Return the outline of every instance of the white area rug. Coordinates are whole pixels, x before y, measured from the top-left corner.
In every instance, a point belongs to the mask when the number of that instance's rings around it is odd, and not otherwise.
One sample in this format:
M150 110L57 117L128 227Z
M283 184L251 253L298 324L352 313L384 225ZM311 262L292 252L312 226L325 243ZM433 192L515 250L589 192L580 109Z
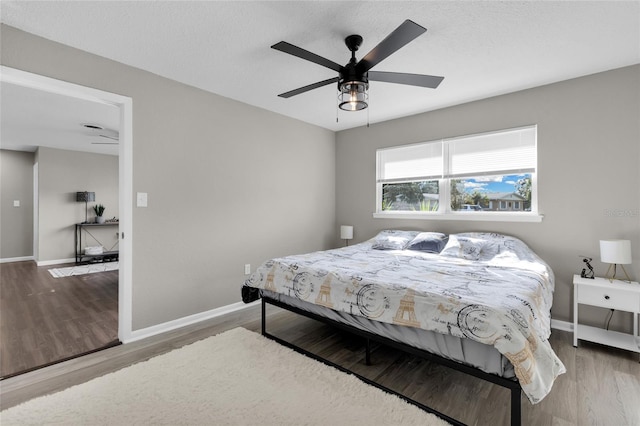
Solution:
M126 425L355 425L401 425L441 426L448 424L437 417L342 372L299 354L259 335L240 327L143 362L51 395L38 398L0 413L0 422L3 426L29 424Z
M49 269L48 271L54 278L69 277L67 276L81 275L100 272L118 270L119 266L119 261L114 261L112 262L106 262L91 264L74 266L70 267L62 268L57 268Z

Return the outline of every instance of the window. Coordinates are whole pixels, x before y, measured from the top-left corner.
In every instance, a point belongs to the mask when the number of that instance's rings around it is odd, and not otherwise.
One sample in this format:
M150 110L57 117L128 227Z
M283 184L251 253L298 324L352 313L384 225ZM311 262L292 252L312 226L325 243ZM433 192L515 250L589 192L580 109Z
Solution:
M424 217L469 218L473 216L487 218L498 213L516 213L522 216L537 215L536 171L537 163L536 141L537 137L537 126L519 128L382 149L377 150L377 198L376 217Z

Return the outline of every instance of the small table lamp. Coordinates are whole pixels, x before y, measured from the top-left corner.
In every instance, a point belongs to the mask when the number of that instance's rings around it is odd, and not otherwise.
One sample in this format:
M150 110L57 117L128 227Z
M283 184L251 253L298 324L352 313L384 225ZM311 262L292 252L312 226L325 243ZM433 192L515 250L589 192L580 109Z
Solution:
M353 239L353 226L346 226L344 225L340 227L340 238L345 240L346 246L348 246L348 240Z
M627 281L632 282L623 266L625 264L631 264L631 245L629 240L600 240L600 253L602 262L610 264L606 274L606 277L612 282L616 274L617 265L620 265L626 277ZM613 275L609 278L609 272L613 266Z
M95 192L92 192L84 191L82 192L77 192L76 195L76 201L79 202L85 202L85 221L82 223L88 223L87 217L88 203L90 201L95 201Z

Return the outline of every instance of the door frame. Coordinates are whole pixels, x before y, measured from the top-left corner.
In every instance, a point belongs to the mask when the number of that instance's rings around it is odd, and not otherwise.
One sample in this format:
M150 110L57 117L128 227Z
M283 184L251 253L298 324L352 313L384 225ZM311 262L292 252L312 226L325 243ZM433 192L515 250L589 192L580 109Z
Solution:
M132 127L133 114L132 107L132 98L35 74L4 66L0 66L0 81L47 92L114 106L119 108L120 114L119 175L119 247L118 313L118 339L124 343L131 340L132 328L132 234L133 198L132 184L133 176L132 147L133 140Z

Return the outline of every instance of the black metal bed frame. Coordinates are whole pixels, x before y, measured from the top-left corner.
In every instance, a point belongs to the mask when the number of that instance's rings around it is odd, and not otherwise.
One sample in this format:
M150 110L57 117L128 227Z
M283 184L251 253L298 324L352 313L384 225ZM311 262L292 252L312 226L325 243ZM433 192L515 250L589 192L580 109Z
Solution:
M511 405L511 426L519 426L521 422L521 386L517 381L501 377L433 354L416 348L351 326L284 303L272 298L262 295L262 335L296 351L358 378L366 383L392 394L428 412L436 415L446 421L457 426L463 426L465 424L436 410L341 366L267 332L266 327L266 305L269 304L309 318L319 321L364 338L365 342L365 365L371 365L371 340L442 365L509 389Z

